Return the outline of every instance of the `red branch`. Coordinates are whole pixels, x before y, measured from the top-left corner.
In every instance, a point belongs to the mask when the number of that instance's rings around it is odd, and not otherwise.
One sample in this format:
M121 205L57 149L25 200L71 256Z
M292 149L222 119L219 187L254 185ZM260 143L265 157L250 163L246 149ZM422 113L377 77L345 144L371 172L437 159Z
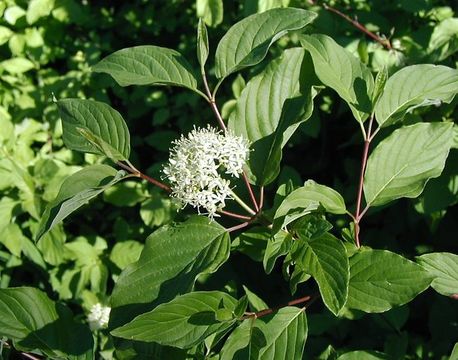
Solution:
M324 2L321 6L326 10L334 13L341 17L352 24L352 25L365 34L382 45L389 50L393 49L392 45L389 39L380 37L369 30L356 20L351 18L347 15L336 9L330 6L325 3ZM321 5L314 0L309 0L309 3L316 5Z
M305 308L311 305L319 296L318 294L315 294L310 296L310 295L306 296L293 300L292 300L285 304L284 305L272 308L265 309L258 312L252 313L248 313L241 318L241 320L243 320L251 318L260 318L260 317L268 315L282 308L287 306L291 306L303 303L308 303L303 307Z
M117 162L117 165L133 174L134 175L148 181L149 182L158 187L168 192L172 192L171 191L170 187L155 179L148 176L148 175L144 174L139 171L135 169L133 169L129 166L124 164L121 162Z

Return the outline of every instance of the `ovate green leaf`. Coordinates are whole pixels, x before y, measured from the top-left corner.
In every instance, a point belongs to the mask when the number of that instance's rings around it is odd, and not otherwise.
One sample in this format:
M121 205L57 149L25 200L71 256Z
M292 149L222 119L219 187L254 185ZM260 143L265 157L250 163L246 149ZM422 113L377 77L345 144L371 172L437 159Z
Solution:
M188 348L201 342L208 336L216 332L224 331L232 325L233 321L221 322L216 319L216 314L219 309L228 309L229 313L233 311L237 302L234 298L223 292L212 291L210 292L194 292L180 296L167 303L161 304L151 311L138 316L127 324L110 332L115 336L135 340L149 342L155 342L162 345L168 345L180 348Z
M286 359L297 360L302 359L302 356L307 335L307 323L304 310L296 307L283 307L274 314L262 317L255 320L251 319L245 320L229 337L222 349L221 354L221 360L249 360Z
M319 237L314 239L300 238L294 242L291 252L291 258L296 262L296 267L300 267L305 273L312 275L318 284L323 301L330 311L336 315L345 304L347 300L348 293L349 273L349 264L345 248L342 242L330 234L326 233Z
M264 59L270 46L278 39L291 31L301 29L314 20L316 14L312 12L300 9L292 8L285 8L281 9L274 9L258 14L251 15L232 26L222 39L218 45L215 56L216 60L216 77L223 78L236 71L245 67L255 65Z
M191 66L179 52L171 49L155 46L137 46L117 51L103 59L91 69L95 72L103 72L112 76L121 86L136 85L172 85L185 87L195 91L197 88L197 79Z
M311 115L313 108L310 79L314 76L310 72L310 61L308 57L304 58L305 50L298 48L294 48L285 51L282 56L269 64L264 71L250 80L237 100L236 107L229 120L229 127L235 134L243 136L251 143L251 152L248 162L250 180L259 185L265 185L273 181L279 172L282 148L297 128L301 122L306 121Z
M431 285L438 293L447 296L458 294L458 255L444 252L445 253L432 253L423 255L417 258L417 262L427 270L433 278L433 281Z
M439 176L443 170L453 139L452 123L418 123L413 125L404 127L396 130L379 144L369 158L366 171L364 185L365 198L368 205L373 206L382 205L396 199L403 197L415 198L422 192L428 179Z
M183 223L162 227L149 236L139 260L135 263L128 266L121 274L116 284L111 298L112 310L112 318L109 322L114 326L124 325L136 316L152 309L159 304L169 301L176 296L190 291L198 274L213 272L228 259L230 242L228 235L223 227L205 217L195 216Z
M429 59L433 62L438 62L442 61L451 55L458 51L458 18L448 18L442 21L435 26L430 38L428 46L427 51L429 55Z
M375 118L380 126L386 126L401 120L406 114L414 109L422 106L435 105L437 106L444 102L450 104L458 90L458 70L443 66L426 64L407 66L398 71L387 80L384 91L375 107Z
M347 50L339 45L329 36L318 34L301 36L301 43L311 54L317 76L325 85L330 87L336 91L348 104L355 118L360 122L364 121L372 111L372 101L371 101L374 85L374 79L369 69L357 58Z
M93 358L93 340L89 327L73 322L73 316L68 308L54 303L40 290L29 287L0 289L0 327L3 335L15 341L15 347L20 350L29 351L38 349L51 358L57 358L89 360Z
M4 68L3 69L12 74L21 74L26 72L34 68L35 66L31 61L25 58L20 57L16 57L14 58L8 59L1 62L0 63L0 69Z
M47 206L42 216L36 238L37 240L56 225L65 219L69 215L106 189L122 179L125 171L117 171L111 167L106 165L93 165L83 169L67 178L63 183L56 198Z
M3 26L0 26L0 45L2 45L8 41L11 37L14 34L12 30L7 27Z
M54 0L31 0L29 3L26 16L27 21L30 25L34 23L41 18L49 15L54 7Z
M211 27L214 27L220 24L223 20L223 14L224 16L223 7L223 0L197 0L196 4L197 16L204 20L205 24Z
M117 242L114 246L110 254L110 259L118 268L122 270L130 264L136 262L139 258L144 246L142 243L132 240L128 240L121 242Z
M248 304L250 305L250 309L253 311L259 311L264 310L269 308L269 306L257 295L245 286L243 284L243 288L246 294Z
M63 139L66 146L73 150L105 155L115 161L128 159L130 154L130 135L126 123L120 114L114 109L104 103L91 100L75 99L65 99L57 101L57 104L63 125Z
M429 287L432 279L428 272L419 265L397 254L383 250L362 250L350 258L350 278L348 300L346 306L351 309L356 309L371 313L385 312L393 307L402 305L410 301L416 296Z

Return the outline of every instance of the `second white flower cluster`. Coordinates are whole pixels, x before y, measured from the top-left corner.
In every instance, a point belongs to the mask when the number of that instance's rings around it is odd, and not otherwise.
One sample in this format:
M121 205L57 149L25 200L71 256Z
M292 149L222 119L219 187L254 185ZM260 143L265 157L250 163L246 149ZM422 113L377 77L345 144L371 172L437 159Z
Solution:
M164 167L163 171L170 183L172 191L172 195L185 205L188 204L198 209L199 213L201 208L205 209L211 218L217 215L217 211L225 207L225 200L232 198L232 191L229 180L223 177L223 173L228 177L238 177L243 171L243 166L248 159L249 145L246 140L230 133L224 134L209 126L205 128L192 130L186 137L182 135L180 139L173 142L168 164Z

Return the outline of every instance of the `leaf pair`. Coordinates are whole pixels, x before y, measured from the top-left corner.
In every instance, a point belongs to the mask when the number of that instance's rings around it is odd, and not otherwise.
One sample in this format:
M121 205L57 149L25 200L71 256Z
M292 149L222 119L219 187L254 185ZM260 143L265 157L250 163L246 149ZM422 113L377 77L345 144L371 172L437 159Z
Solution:
M386 80L384 76L379 76L375 84L373 77L369 69L347 50L339 45L331 38L325 35L307 35L301 37L301 43L311 53L316 73L321 82L336 91L342 99L346 101L357 121L364 122L373 112L379 125L385 127L401 120L409 112L419 107L451 102L458 91L458 70L443 66L424 64L405 67Z
M17 288L0 289L0 326L3 336L13 340L15 348L26 352L40 350L51 359L64 359L80 360L93 358L93 340L92 335L88 327L74 322L73 315L67 307L55 303L48 298L46 294L37 289L29 287L19 287Z

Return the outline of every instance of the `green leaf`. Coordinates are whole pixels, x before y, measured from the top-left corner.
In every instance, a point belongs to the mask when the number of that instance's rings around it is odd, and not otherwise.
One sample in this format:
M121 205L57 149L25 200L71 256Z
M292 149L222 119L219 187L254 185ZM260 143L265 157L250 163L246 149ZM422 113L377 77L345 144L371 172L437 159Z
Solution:
M423 255L417 258L417 262L427 270L434 279L430 287L434 288L439 293L446 296L450 296L458 294L458 255L450 253L432 253Z
M277 259L281 256L286 255L289 251L293 242L293 238L288 232L284 231L279 231L268 241L264 256L263 263L264 268L267 274L271 273L275 265Z
M147 199L147 195L144 190L142 185L140 182L133 180L126 180L111 187L104 192L104 201L113 205L121 207L125 206L127 207L131 207Z
M250 180L258 185L265 185L273 181L280 171L281 150L300 124L309 118L313 110L313 106L310 81L313 77L311 70L309 57L304 57L305 51L299 47L284 51L281 57L271 62L266 69L249 81L237 101L236 106L229 119L228 127L236 134L242 136L250 142L252 150L248 162Z
M458 18L453 18L445 19L435 26L431 35L428 46L427 51L429 55L429 59L433 62L438 62L442 61L451 55L458 51Z
M62 121L63 127L63 139L66 146L73 150L104 155L115 161L128 159L130 154L130 135L126 124L123 118L117 111L106 104L92 100L74 99L57 100L57 104Z
M336 359L338 360L386 360L390 359L384 354L376 351L351 351L353 352L348 352L341 355Z
M136 241L130 240L121 242L117 242L114 246L110 254L110 259L118 268L122 270L132 263L136 262L139 258L144 246L143 244Z
M278 39L288 33L288 32L301 29L314 20L317 15L312 12L300 9L292 8L286 8L282 9L273 9L260 14L254 14L242 20L231 27L218 44L215 56L216 66L216 77L223 78L236 71L249 66L255 65L264 59L270 46Z
M56 226L51 230L45 234L41 237L40 241L37 242L37 247L40 251L43 256L43 258L49 265L57 266L64 262L65 250L64 244L66 239L66 235L64 231L62 226Z
M364 190L366 202L369 206L379 206L402 197L415 198L422 192L428 179L438 177L443 170L453 139L452 123L419 123L398 129L380 143L369 157L364 182Z
M374 88L372 96L372 103L375 105L382 94L387 80L388 78L388 69L384 66L377 74L375 80Z
M264 251L271 236L271 230L265 227L254 227L246 231L245 231L232 241L231 248L232 251L235 250L240 252L248 256L255 261L262 261L264 256Z
M304 198L301 191L294 191L287 196L282 202L278 208L274 216L273 227L273 232L275 233L279 231L280 229L285 227L292 222L320 208L320 204L317 200Z
M291 229L298 237L304 237L308 239L313 240L320 237L327 232L332 229L333 225L325 219L323 215L319 214L313 214L313 213L305 216L296 221L293 225Z
M336 315L345 304L347 300L349 279L349 264L345 248L342 242L330 234L326 233L319 237L312 240L305 238L300 238L295 241L291 250L291 258L296 262L296 267L300 267L304 272L314 277L318 284L323 301L330 311Z
M243 288L246 294L247 300L249 304L252 311L259 311L264 310L269 308L269 307L262 299L249 289L245 286L243 284Z
M30 60L20 57L16 57L14 58L8 59L1 62L0 63L0 69L2 68L8 72L12 74L21 74L26 72L36 67L35 66Z
M106 165L93 165L83 169L67 178L62 184L57 196L46 208L42 216L36 238L38 240L47 232L73 212L101 193L106 189L122 179L125 172L121 171L117 172L114 168Z
M11 37L14 34L12 30L7 27L3 26L0 26L0 46L6 43Z
M111 332L113 336L140 341L151 342L155 342L159 344L172 346L184 349L189 348L201 342L208 336L214 333L223 331L232 326L233 321L222 322L218 321L215 316L217 311L222 308L234 311L237 301L226 293L215 291L208 292L194 292L182 295L167 303L158 306L150 312L139 315L126 325L116 329Z
M207 25L211 27L215 27L220 24L223 20L224 11L223 10L223 0L197 0L196 4L197 16L202 19Z
M345 202L343 198L338 192L331 188L323 185L321 185L312 180L307 180L304 184L304 186L295 190L296 196L301 197L307 201L312 200L319 202L321 206L323 206L326 211L327 212L335 214L345 214L346 210Z
M0 243L2 243L8 250L12 254L18 257L22 256L21 255L21 251L23 248L24 236L22 232L20 226L15 223L9 223L2 231L2 235L0 239Z
M304 185L290 193L282 202L278 208L274 216L274 221L273 228L274 232L295 220L310 213L311 212L318 209L320 205L328 212L336 214L344 214L346 211L345 203L341 195L336 191L323 185L318 184L312 180L307 180Z
M197 79L191 66L179 52L171 49L155 46L137 46L117 51L103 59L91 69L95 72L102 72L111 75L117 82L120 86L137 85L172 85L184 87L193 90L197 90Z
M149 236L139 260L135 263L130 265L121 273L113 291L111 302L113 308L110 323L113 327L123 325L131 320L136 316L152 309L159 304L169 301L176 296L190 291L197 276L203 273L213 273L228 259L230 242L228 234L223 227L205 217L195 216L185 222L162 227Z
M73 317L69 309L50 300L45 293L37 289L29 287L0 289L0 327L2 331L2 335L13 340L17 349L24 351L30 351L38 349L51 358L80 359L93 359L92 349L93 345L92 335L88 327L74 322Z
M54 7L54 0L30 0L28 7L26 17L28 24L33 24L41 18L49 15Z
M267 10L280 7L288 7L290 3L290 0L258 0L257 3L257 12L261 13Z
M451 354L449 360L458 360L458 341L454 346Z
M350 258L350 278L348 300L346 306L351 309L356 309L371 313L378 313L387 311L393 307L402 305L410 301L421 292L428 288L432 280L430 275L419 265L397 254L383 250L362 250Z
M255 320L251 319L247 319L237 328L231 334L221 350L221 360L251 360L280 359L297 360L302 359L302 356L307 335L307 322L304 310L294 307L283 307L274 314L262 317Z
M201 19L203 18L199 18L199 21L197 29L197 57L202 70L203 71L206 62L208 58L209 52L209 45L207 29L205 25L205 22Z
M22 18L26 15L26 11L22 8L18 6L14 5L10 6L4 11L3 18L5 21L12 25L14 25Z
M458 91L458 70L439 65L421 64L406 67L398 71L387 80L384 91L375 107L375 118L380 126L387 126L401 120L409 112L419 107L433 105L439 106L442 102L450 103Z
M305 35L301 37L301 43L310 53L312 57L316 73L321 82L335 90L342 99L346 101L357 121L362 122L366 119L372 111L372 102L371 100L374 87L374 79L369 69L357 58L347 50L339 45L329 36L318 34L312 35Z

